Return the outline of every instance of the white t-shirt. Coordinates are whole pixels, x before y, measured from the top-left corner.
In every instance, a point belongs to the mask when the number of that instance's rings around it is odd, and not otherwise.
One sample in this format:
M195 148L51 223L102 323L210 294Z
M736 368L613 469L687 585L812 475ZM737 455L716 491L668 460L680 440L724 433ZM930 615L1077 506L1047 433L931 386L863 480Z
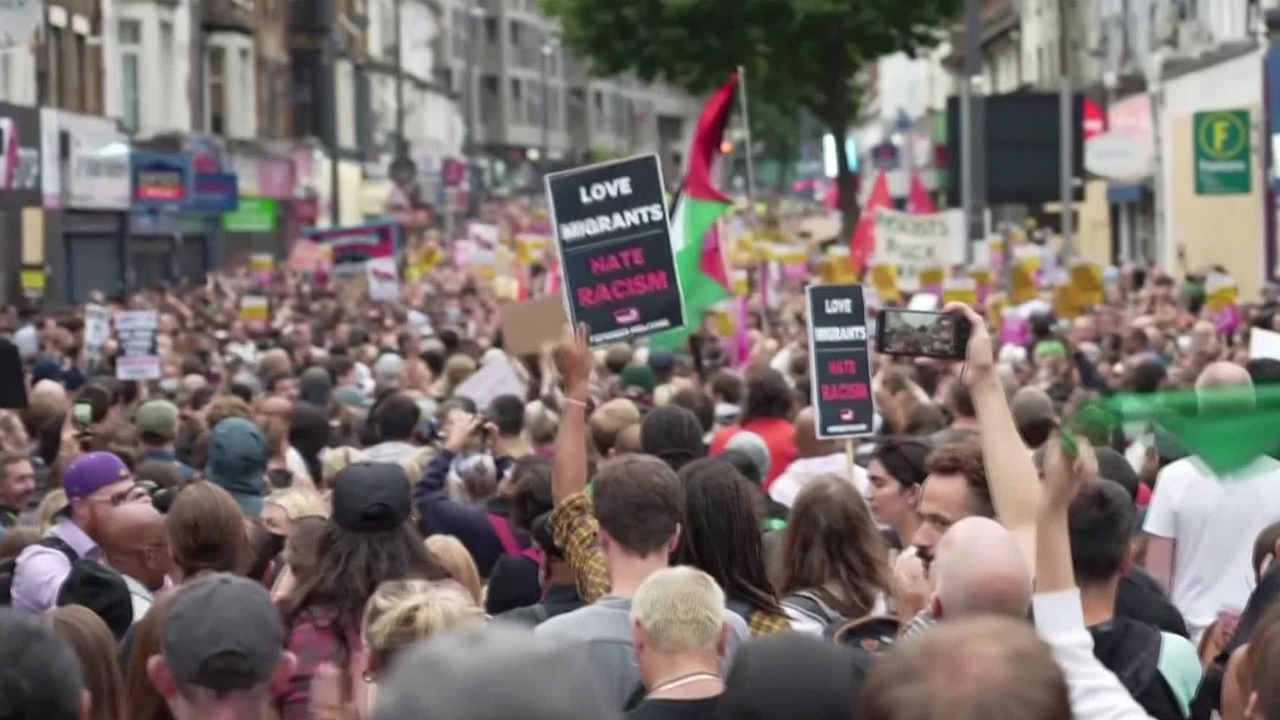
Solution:
M848 460L844 451L823 456L795 459L778 477L770 487L769 494L773 500L788 507L793 505L797 497L810 480L820 475L833 474L841 476L848 476ZM852 481L860 495L865 496L869 483L866 470L855 464Z
M1228 607L1238 610L1243 608L1255 583L1251 565L1253 544L1258 534L1270 524L1280 519L1280 461L1261 456L1243 469L1219 477L1196 458L1186 458L1170 464L1161 471L1146 515L1144 530L1154 536L1174 539L1174 557L1170 599L1185 618L1194 642L1212 624L1221 609Z

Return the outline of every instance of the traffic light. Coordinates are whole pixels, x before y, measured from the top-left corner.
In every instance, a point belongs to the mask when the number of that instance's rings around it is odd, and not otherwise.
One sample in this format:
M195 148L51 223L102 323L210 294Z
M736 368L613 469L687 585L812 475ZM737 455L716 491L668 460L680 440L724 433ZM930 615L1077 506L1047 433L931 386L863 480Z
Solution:
M733 149L733 142L728 139L724 139L720 144L720 152L726 155L731 153Z

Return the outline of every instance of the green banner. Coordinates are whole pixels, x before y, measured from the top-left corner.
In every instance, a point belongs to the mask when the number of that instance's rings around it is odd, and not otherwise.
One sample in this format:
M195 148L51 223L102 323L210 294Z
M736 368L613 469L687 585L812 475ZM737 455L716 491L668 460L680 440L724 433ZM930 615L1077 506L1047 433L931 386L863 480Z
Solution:
M225 232L273 232L277 226L277 201L269 198L254 198L240 197L236 210L222 214L222 227Z
M1195 112L1193 125L1194 137L1194 153L1195 193L1202 195L1227 194L1247 194L1251 192L1251 135L1249 111L1244 109Z

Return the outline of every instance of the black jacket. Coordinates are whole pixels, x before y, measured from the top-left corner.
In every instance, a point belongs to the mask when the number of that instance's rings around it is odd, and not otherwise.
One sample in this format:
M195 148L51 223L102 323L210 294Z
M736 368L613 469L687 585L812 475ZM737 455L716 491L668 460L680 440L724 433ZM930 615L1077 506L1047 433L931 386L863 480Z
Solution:
M1103 665L1112 671L1137 702L1156 720L1186 720L1171 689L1160 672L1159 665L1163 640L1160 629L1153 625L1118 616L1109 621L1089 628L1094 640L1094 654Z

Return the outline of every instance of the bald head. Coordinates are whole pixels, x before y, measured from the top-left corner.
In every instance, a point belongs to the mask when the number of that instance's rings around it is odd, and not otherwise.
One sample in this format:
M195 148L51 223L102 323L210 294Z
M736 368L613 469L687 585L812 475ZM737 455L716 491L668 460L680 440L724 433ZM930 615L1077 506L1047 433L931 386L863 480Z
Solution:
M64 386L56 381L48 379L42 379L33 385L30 395L30 402L51 405L60 405L67 403L67 394Z
M637 422L624 428L618 432L613 448L613 454L618 455L633 453L643 453L644 451L641 439L641 424Z
M840 451L834 442L819 440L816 434L816 418L813 408L809 406L801 410L797 415L794 422L794 439L797 449L798 457L805 458L825 456Z
M264 353L261 357L259 364L259 374L263 376L274 374L288 374L292 373L292 362L287 351L282 348L272 348Z
M102 546L105 559L115 569L139 581L149 589L156 590L163 586L172 564L164 518L150 503L134 503L121 506L108 515L102 538Z
M1201 410L1218 409L1235 409L1244 406L1252 407L1254 400L1252 381L1246 369L1242 366L1231 362L1219 361L1208 364L1196 380L1195 386Z
M974 516L961 520L948 529L939 542L932 570L936 613L947 618L985 614L996 614L1021 618L1025 616L1031 600L1033 587L1029 567L1012 534L995 520Z

